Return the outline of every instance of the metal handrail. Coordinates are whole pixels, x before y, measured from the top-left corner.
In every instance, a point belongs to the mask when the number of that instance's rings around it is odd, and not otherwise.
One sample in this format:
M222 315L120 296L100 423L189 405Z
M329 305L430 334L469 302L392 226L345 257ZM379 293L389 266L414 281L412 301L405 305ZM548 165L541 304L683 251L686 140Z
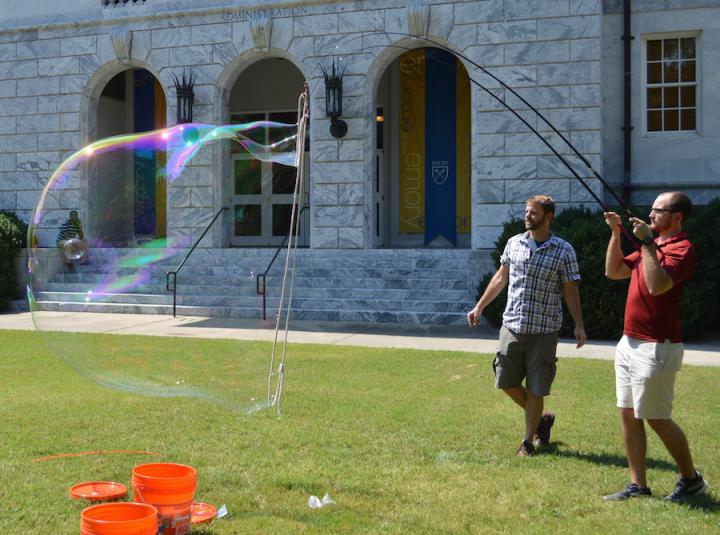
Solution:
M290 229L288 233L284 238L282 243L277 248L273 256L266 269L262 274L258 274L256 278L256 293L263 296L263 320L267 320L266 313L266 277L280 252L285 246L293 229ZM297 221L297 225L299 225L304 211L309 208L309 205L303 206L298 215ZM262 279L262 290L260 287L260 282Z
M223 211L228 210L228 207L222 207L207 226L201 235L175 270L166 272L166 290L173 292L173 317L176 317L176 301L177 279L177 274L193 252ZM172 274L172 289L170 286L170 277Z

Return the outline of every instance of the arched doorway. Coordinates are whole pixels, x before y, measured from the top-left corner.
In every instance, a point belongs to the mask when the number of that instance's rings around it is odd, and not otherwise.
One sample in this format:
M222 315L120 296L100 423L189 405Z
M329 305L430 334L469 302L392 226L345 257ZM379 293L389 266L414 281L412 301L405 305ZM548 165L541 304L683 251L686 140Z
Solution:
M241 145L233 143L229 152L230 164L229 191L232 210L232 226L230 241L231 246L259 247L280 245L290 229L290 220L296 173L296 168L273 162L261 162L253 158ZM267 58L255 62L239 75L230 92L229 101L230 123L235 124L259 121L270 121L289 124L297 123L297 108L298 96L303 90L305 79L300 70L287 60L280 58ZM264 129L258 132L256 142L267 144L276 142L283 133L276 129ZM305 211L301 219L299 246L308 245L309 211ZM301 207L309 202L309 181L305 180L305 191L301 191L300 202ZM309 141L305 141L305 158L309 153Z
M388 66L381 79L377 95L377 131L376 164L374 181L375 245L379 247L470 247L471 225L470 82L464 65L451 53L435 48L421 48L405 52Z
M93 239L98 246L133 246L167 236L167 185L165 173L166 151L149 149L115 150L95 156L90 165L88 179L88 207ZM96 139L132 134L165 128L167 111L166 97L163 88L155 76L145 69L136 68L125 70L115 75L104 87L98 100L96 114Z

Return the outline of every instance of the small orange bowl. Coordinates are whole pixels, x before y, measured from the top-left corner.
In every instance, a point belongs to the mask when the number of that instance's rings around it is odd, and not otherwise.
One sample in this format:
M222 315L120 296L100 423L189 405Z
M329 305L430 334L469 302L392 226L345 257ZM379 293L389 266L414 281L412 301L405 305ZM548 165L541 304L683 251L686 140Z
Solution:
M69 489L70 496L75 499L86 499L92 502L117 500L126 496L128 490L126 486L120 483L108 481L91 481L76 484Z

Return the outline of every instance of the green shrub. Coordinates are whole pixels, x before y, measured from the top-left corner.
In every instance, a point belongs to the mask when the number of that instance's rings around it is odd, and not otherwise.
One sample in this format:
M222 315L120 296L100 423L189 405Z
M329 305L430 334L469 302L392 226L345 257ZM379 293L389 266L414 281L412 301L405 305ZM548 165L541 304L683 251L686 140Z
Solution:
M25 245L26 241L27 225L22 221L12 212L0 211L0 310L6 310L10 300L18 296L18 287L14 267L14 259L18 253Z
M577 254L581 275L580 291L584 321L588 337L596 339L616 339L621 337L628 281L611 281L604 276L604 264L609 232L603 220L601 209L593 212L587 209L571 208L563 211L554 220L551 227L555 234L573 245ZM717 275L720 269L720 198L708 205L695 207L684 229L696 248L698 259L694 280L686 286L680 307L683 335L687 340L718 333L719 329L713 318L720 318L720 284ZM496 266L509 237L524 231L523 220L515 219L506 223L491 255ZM491 324L500 326L507 297L505 290L494 302L485 309L484 314ZM571 337L574 325L571 318L565 308L561 335ZM478 299L493 275L489 274L482 278L478 287ZM647 214L648 209L633 209L636 214ZM627 253L633 249L629 243L623 243Z

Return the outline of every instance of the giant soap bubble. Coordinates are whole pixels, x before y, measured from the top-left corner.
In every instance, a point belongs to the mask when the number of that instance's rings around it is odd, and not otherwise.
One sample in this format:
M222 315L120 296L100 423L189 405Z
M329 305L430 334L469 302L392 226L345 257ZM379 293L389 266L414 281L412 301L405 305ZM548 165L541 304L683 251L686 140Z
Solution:
M220 194L213 178L215 158L221 148L251 168L264 165L290 166L285 175L295 176L297 125L259 121L223 126L188 124L150 132L107 138L95 142L69 156L51 176L34 211L29 227L28 297L35 325L54 353L82 375L108 388L150 396L199 398L247 412L266 406L269 353L262 345L218 342L210 348L209 342L170 339L148 342L147 338L113 335L112 316L74 313L97 310L114 311L120 308L147 314L137 317L139 322L159 322L149 303L165 305L165 314L172 299L166 289L166 273L174 269L213 217L212 194ZM233 299L233 291L243 285L256 285L249 273L263 272L267 262L261 260L240 272L224 273L222 285L228 299ZM212 254L199 248L181 274L193 277L207 277L216 281ZM72 210L78 210L88 248L75 236L61 244L58 232ZM243 189L242 181L258 179L235 173L233 186ZM99 329L105 334L88 334L81 331ZM262 180L272 180L272 173L264 173ZM171 218L165 229L164 214Z

